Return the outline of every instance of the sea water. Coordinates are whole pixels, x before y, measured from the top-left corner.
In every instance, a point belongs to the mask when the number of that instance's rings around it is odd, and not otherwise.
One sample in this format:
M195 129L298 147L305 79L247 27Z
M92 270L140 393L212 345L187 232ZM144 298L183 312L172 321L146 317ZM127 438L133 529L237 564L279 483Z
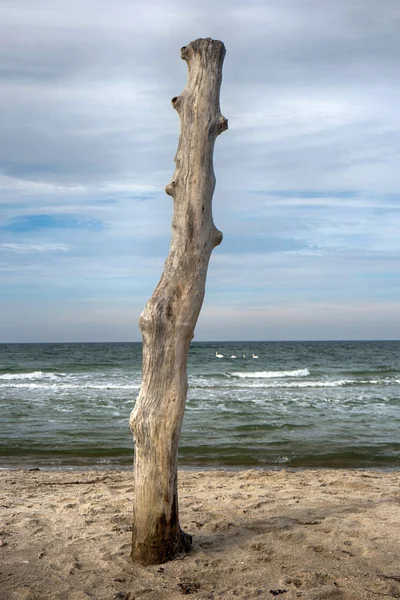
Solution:
M192 344L188 364L189 389L179 449L179 465L195 467L307 467L400 468L400 342L214 342ZM141 343L76 343L72 344L0 344L0 468L130 468L132 464L133 444L128 422L141 382Z

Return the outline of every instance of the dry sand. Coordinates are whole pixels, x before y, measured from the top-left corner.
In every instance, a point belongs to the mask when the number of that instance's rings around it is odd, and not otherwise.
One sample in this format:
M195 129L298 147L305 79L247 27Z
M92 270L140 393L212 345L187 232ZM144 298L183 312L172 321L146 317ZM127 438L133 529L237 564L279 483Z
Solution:
M132 475L127 471L91 472L1 471L0 477L0 600L109 600L114 599L173 600L189 594L193 599L257 599L351 600L400 598L400 473L363 472L339 470L317 470L297 472L237 471L180 472L180 517L183 528L194 535L194 549L187 555L162 566L144 567L132 564L129 558L131 529Z

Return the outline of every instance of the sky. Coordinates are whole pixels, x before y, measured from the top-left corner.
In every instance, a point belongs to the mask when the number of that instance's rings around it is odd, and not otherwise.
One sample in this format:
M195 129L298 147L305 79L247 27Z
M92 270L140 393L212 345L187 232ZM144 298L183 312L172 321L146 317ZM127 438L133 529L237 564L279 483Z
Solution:
M217 182L213 203L215 225L224 233L223 243L212 252L205 298L194 340L295 340L400 339L400 77L400 3L396 0L217 0L0 0L0 342L141 341L138 318L158 282L169 247L172 205L163 188L172 178L180 121L169 100L185 87L188 67L180 57L180 48L195 38L206 37L223 40L226 50L220 106L230 128L216 140L214 163Z

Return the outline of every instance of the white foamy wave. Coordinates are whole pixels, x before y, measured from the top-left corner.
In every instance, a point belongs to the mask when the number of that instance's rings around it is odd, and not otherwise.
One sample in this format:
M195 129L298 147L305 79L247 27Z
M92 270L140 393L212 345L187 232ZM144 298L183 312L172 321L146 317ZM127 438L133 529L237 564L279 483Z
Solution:
M133 384L129 385L115 384L63 384L29 383L12 383L7 386L11 388L30 389L38 389L62 391L65 390L80 390L85 389L108 390L114 389L127 390L136 390L140 388L140 384Z
M216 406L216 409L222 412L236 412L234 409L226 407L227 406L223 403L221 403Z
M269 383L255 382L251 382L244 384L237 384L241 387L258 388L321 388L340 387L357 383L355 380L332 380L330 381L308 381L286 382L277 382Z
M33 371L35 372L23 373L8 373L0 375L0 380L24 380L47 379L54 380L60 377L66 376L66 373L47 373L40 371Z
M310 371L306 368L302 369L287 371L268 371L246 372L233 372L231 375L235 377L244 378L273 378L296 377L305 377L310 375Z

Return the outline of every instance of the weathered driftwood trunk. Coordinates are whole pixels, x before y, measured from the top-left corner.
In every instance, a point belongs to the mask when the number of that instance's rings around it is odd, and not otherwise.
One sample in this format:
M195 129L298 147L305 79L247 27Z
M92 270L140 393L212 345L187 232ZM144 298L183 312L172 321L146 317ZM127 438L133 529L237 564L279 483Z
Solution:
M188 63L188 82L182 94L172 99L172 104L180 116L181 132L175 160L176 166L172 181L166 187L166 193L173 197L174 205L171 246L160 281L139 320L143 338L143 376L141 390L130 420L131 429L135 439L135 483L132 558L144 564L163 563L191 547L191 537L180 529L178 514L177 476L177 452L187 392L187 361L189 348L204 296L207 269L211 252L222 240L222 234L214 225L212 215L212 198L215 185L213 166L213 150L216 137L227 128L227 121L220 113L219 97L225 48L222 42L210 39L197 39L181 49L181 57Z

